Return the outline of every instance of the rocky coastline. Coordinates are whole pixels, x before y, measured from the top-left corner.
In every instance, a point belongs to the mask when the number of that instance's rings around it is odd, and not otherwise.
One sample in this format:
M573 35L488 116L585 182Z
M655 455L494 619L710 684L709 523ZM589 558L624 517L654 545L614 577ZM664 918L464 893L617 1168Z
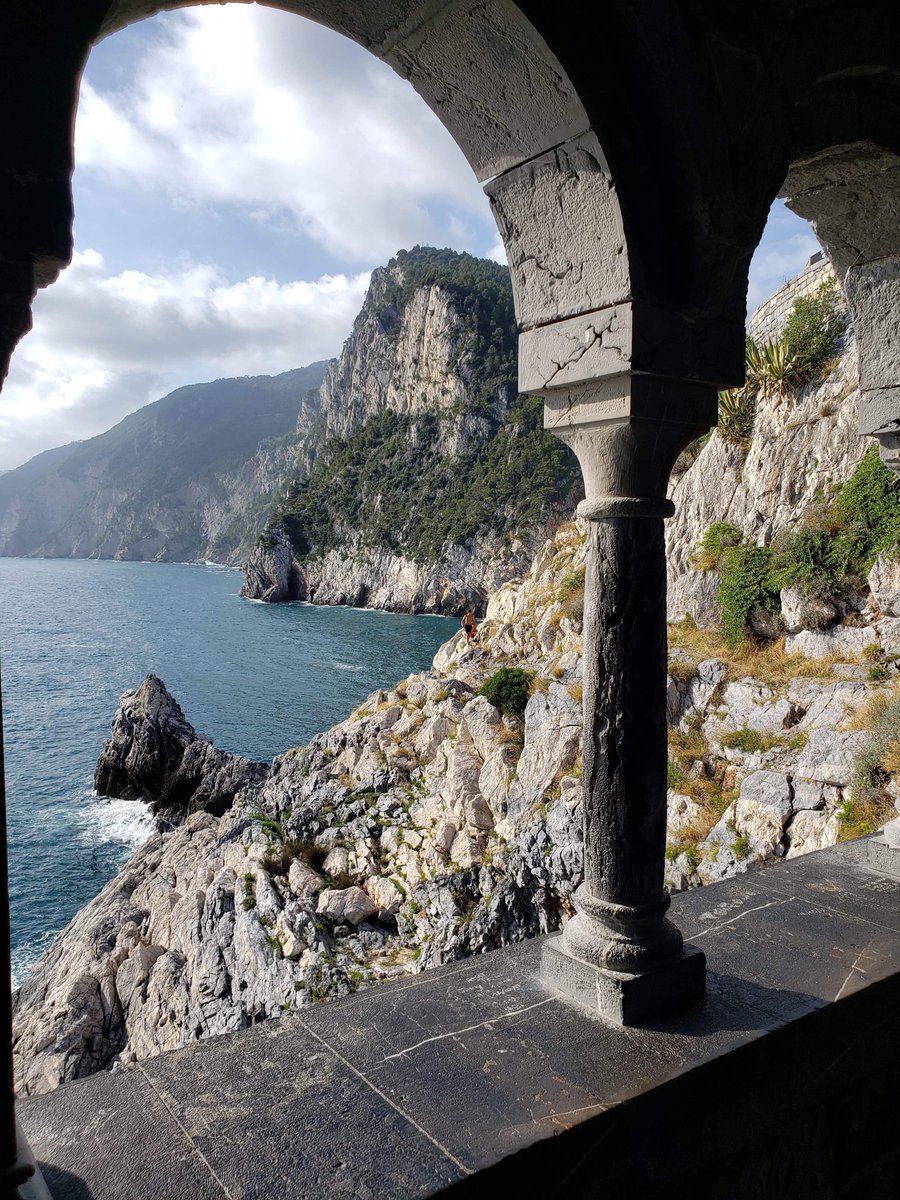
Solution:
M476 650L457 633L437 654L431 669L371 695L349 718L264 767L219 752L196 735L160 681L152 677L124 697L101 761L105 788L156 796L163 819L158 831L57 939L15 997L17 1089L26 1094L282 1014L315 1002L559 927L571 912L571 896L581 876L580 689L584 537L577 525L567 525L543 546L526 578L502 586L491 599ZM832 844L842 835L857 760L874 738L864 714L878 696L887 704L892 684L869 682L856 649L822 660L780 654L759 659L756 675L740 660L704 655L700 631L675 632L670 656L669 709L671 740L667 882L674 889L703 884ZM522 715L502 713L478 690L502 667L528 671L530 695Z

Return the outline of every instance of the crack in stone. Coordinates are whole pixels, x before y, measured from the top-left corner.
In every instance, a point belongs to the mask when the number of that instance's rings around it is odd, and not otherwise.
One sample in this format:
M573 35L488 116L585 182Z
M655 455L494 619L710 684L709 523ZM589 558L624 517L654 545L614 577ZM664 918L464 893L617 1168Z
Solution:
M709 934L717 932L751 914L773 906L777 906L785 904L796 899L795 895L776 900L747 909L727 920L691 935L691 942Z
M551 996L526 1007L514 1010L489 1018L470 1026L425 1039L402 1050L386 1056L382 1059L383 1063L402 1057L418 1049L422 1046L450 1038L454 1038L462 1034L490 1026L498 1021L514 1017L533 1010L553 1001L558 997Z

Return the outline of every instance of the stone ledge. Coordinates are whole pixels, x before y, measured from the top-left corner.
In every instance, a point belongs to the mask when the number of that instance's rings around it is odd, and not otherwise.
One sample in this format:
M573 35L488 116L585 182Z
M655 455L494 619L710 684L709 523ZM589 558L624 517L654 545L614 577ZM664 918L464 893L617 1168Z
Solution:
M545 938L527 942L189 1047L19 1103L19 1118L53 1195L78 1200L102 1196L142 1200L234 1197L285 1200L311 1196L423 1197L449 1188L451 1195L552 1194L565 1182L566 1197L596 1195L597 1180L614 1200L683 1193L724 1200L765 1196L770 1200L892 1195L884 1181L900 1168L891 1124L900 1098L900 891L896 875L873 869L866 841L826 850L675 897L672 915L688 940L703 947L710 965L706 1003L631 1029L618 1028L541 985L537 972Z

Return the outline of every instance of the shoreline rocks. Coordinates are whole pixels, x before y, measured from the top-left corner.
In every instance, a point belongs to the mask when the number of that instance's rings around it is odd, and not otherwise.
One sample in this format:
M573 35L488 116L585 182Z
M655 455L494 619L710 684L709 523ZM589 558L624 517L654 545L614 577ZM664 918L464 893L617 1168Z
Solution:
M219 817L230 808L239 792L258 788L269 775L269 767L220 750L194 730L161 680L151 673L138 688L123 695L113 722L111 737L102 748L94 774L94 788L102 795L129 800L145 799L158 820L176 826L192 813L203 811Z

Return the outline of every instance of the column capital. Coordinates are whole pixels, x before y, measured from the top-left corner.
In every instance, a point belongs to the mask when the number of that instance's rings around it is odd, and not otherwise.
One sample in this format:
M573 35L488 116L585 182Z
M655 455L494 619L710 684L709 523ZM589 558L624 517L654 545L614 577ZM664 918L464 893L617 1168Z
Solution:
M587 496L579 507L578 514L591 520L630 515L669 516L674 510L665 497L672 465L683 448L715 424L717 417L717 390L714 385L624 372L572 386L543 391L545 428L566 443L580 460Z

